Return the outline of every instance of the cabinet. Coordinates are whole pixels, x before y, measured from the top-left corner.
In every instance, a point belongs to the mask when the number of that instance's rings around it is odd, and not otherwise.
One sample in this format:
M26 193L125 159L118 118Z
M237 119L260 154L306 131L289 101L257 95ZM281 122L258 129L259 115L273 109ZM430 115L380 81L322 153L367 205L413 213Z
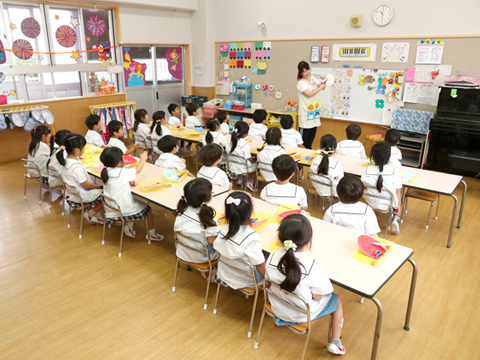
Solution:
M253 98L253 89L252 84L238 84L234 83L233 85L232 98L233 101L243 101L245 104L245 108L250 108Z
M422 163L423 155L425 148L426 136L421 134L416 134L406 133L402 132L401 138L397 146L402 152L402 158L401 163L406 166L417 167L417 168L421 167Z

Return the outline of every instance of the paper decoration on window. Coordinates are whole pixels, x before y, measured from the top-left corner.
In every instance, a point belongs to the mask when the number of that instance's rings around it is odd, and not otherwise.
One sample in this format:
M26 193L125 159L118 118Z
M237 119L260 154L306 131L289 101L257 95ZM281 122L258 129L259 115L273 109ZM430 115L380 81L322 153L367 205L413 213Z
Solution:
M332 47L332 59L335 61L375 61L376 53L376 44L334 44Z
M75 59L78 63L78 61L81 57L81 56L78 51L72 51L72 53L71 58Z
M232 51L236 51L236 43L229 43L229 50Z
M41 55L37 55L37 60L40 62L44 60L44 57Z
M271 42L263 42L263 50L265 50L270 51L271 49Z
M70 23L72 26L74 28L79 25L78 17L75 17L71 16L71 20Z
M86 24L87 30L94 36L100 36L105 32L106 26L104 19L99 15L97 14L93 14L87 19Z
M381 62L394 62L405 63L408 61L409 47L410 44L407 42L403 42L399 43L383 43L382 47Z
M258 50L256 51L255 52L255 59L262 59L263 55L263 51L262 50Z
M224 57L227 57L228 55L229 45L225 43L221 44L220 45L220 55Z
M242 51L237 51L236 55L237 59L243 59L244 57L244 52Z
M55 20L59 20L60 19L59 15L55 15L54 19L55 17Z
M76 43L77 38L75 30L69 26L63 25L58 28L55 34L57 42L63 47L68 48L69 48L75 45Z
M249 42L245 42L244 45L244 51L250 51L251 49L251 43Z
M251 68L251 60L245 60L244 63L244 68Z
M6 78L6 77L4 73L2 72L0 72L0 85Z
M237 55L236 51L230 51L229 56L230 59L236 59L236 53Z
M11 28L11 30L17 29L16 28L16 24L11 23L9 27Z
M265 61L257 61L256 65L257 69L257 74L260 75L265 75L268 67L268 63Z
M24 19L21 23L21 30L24 35L29 38L35 39L40 34L41 30L40 26L37 20L33 18L30 18L32 17Z
M265 51L267 50L263 51L263 58L266 59L270 59L271 57L271 51Z
M125 86L128 87L145 86L145 72L147 68L146 64L139 63L131 59L130 51L131 47L124 47L122 51L123 51L123 64L124 70Z
M236 68L237 64L236 66L237 61L235 60L230 60L229 64L230 68Z
M91 40L90 36L89 38L88 36L86 39L87 42L90 42Z
M27 40L19 39L20 40L15 40L12 45L12 49L15 56L21 60L27 60L31 58L32 56L33 48L31 44Z
M6 54L4 50L0 50L0 65L5 64L6 62ZM2 41L0 39L0 48L3 49L4 49Z
M244 61L242 60L237 60L237 67L239 68L243 68L244 66Z
M237 43L236 46L236 50L239 51L243 51L244 48L243 43Z
M108 41L106 42L104 42L98 45L93 45L92 48L97 50L98 58L99 61L108 61L106 60L110 59L110 49L104 49L110 46Z
M245 51L244 54L245 59L250 59L251 57L251 51Z
M174 48L167 48L166 51L166 57L168 64L168 68L170 73L175 79L179 79L179 80L183 79L182 62L183 64L182 57L182 48L178 47Z

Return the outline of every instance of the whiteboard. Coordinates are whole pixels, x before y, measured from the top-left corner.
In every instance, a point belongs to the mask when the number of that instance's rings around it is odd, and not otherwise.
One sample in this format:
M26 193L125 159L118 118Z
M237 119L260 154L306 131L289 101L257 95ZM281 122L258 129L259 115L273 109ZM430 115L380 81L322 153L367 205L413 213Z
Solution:
M328 87L324 90L320 92L321 106L321 117L349 120L359 122L389 125L394 108L404 104L400 101L403 94L404 70L382 69L375 70L366 68L343 68L311 67L312 75L316 76L330 74L334 75L335 79L334 85ZM389 102L387 96L381 93L377 93L378 90L388 94L388 90L392 88L392 84L388 85L388 79L397 77L398 81L398 89L395 102ZM368 76L373 77L373 83L366 83L359 80ZM383 84L385 77L387 82L383 89L378 89L379 79L381 79ZM368 90L369 86L373 89Z

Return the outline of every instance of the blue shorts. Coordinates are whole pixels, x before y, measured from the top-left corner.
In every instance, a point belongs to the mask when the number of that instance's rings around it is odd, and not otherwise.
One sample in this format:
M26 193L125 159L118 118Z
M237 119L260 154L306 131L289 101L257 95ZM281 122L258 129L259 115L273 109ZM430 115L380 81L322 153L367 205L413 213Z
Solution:
M329 314L333 313L337 308L338 296L334 293L332 293L332 295L329 301L318 315L313 319L311 319L311 321L315 320ZM293 325L297 325L301 323L287 322L275 316L275 324L278 326Z

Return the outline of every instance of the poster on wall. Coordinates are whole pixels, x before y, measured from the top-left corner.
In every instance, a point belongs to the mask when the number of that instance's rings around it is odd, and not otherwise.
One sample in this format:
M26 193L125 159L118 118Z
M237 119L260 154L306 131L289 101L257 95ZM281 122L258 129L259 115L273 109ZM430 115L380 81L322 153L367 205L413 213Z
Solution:
M375 61L376 55L376 44L365 44L334 44L332 47L332 57L333 61Z
M183 80L182 61L182 49L181 47L178 47L174 48L167 48L166 51L166 58L167 60L169 73L175 78L179 80Z
M130 51L131 47L122 47L123 59L124 74L125 82L125 86L128 87L145 86L145 73L147 65L135 61L131 58Z

